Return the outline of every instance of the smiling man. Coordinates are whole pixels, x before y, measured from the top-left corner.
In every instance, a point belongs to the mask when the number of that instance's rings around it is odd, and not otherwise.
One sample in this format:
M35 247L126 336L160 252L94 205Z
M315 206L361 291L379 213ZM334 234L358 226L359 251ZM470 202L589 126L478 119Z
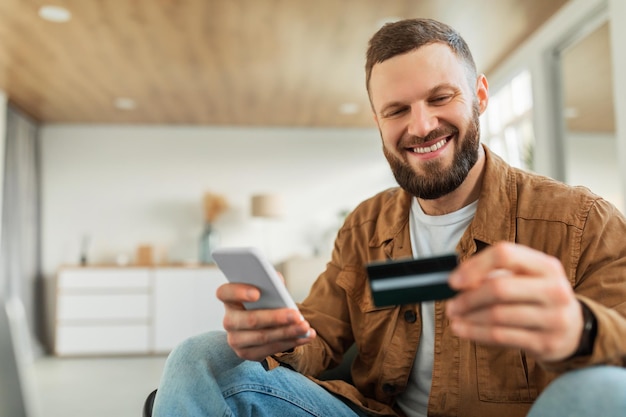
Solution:
M427 19L411 19L385 25L370 39L366 64L366 82L374 118L382 139L384 153L400 187L386 190L360 204L348 217L338 233L331 260L299 307L300 312L287 309L246 311L242 304L260 298L258 289L241 284L224 284L216 295L225 304L224 332L195 336L181 345L169 356L155 404L156 416L427 416L552 416L623 415L626 404L626 246L626 220L613 206L593 193L513 168L479 142L479 117L488 105L488 84L484 75L477 74L471 53L458 33L445 24ZM374 261L429 257L455 251L461 263L449 277L449 285L459 292L453 298L407 305L374 306L364 265ZM351 368L351 381L317 379L322 372L337 365L352 344L359 350Z
M433 214L438 214L436 206L444 206L447 211L453 211L478 198L478 188L473 186L479 179L484 162L484 155L479 145L479 115L487 108L488 86L484 75L477 76L475 68L459 64L459 59L446 44L432 43L407 53L395 56L375 65L368 60L368 88L374 116L382 136L384 153L400 186L421 200L420 205L428 212L434 210ZM471 191L465 200L451 203L450 198ZM434 207L424 208L434 202Z

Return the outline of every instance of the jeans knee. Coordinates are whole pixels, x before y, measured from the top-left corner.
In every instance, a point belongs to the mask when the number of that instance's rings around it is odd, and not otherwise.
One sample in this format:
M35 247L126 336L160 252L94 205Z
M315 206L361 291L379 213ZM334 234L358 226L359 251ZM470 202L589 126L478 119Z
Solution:
M554 381L548 388L548 390L552 389L569 392L572 396L576 397L595 396L600 393L609 394L619 392L621 397L626 398L626 369L612 366L596 366L581 369L565 373Z
M612 416L623 415L623 411L626 407L626 369L612 366L596 366L568 372L553 381L538 398L529 415L530 416L557 415L553 412L562 412L566 409L572 411L569 415L593 415ZM592 411L594 414L585 414Z
M176 364L176 366L180 366L184 364L195 365L200 362L205 363L213 357L221 357L230 350L226 338L226 333L222 331L213 331L204 333L188 338L175 347L170 354L167 361Z

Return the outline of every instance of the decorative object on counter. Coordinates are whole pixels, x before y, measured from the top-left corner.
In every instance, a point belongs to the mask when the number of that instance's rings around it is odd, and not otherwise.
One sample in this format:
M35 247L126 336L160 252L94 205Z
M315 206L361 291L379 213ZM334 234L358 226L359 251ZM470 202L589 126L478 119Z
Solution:
M125 253L121 253L116 255L115 262L117 266L125 266L129 265L130 261L130 257L126 254Z
M152 266L154 263L154 251L152 245L145 244L137 246L135 264L139 266Z
M206 222L200 240L200 264L213 264L214 261L211 254L215 248L217 248L220 242L220 237L218 232L213 227L212 223Z
M263 220L267 229L268 219L277 219L283 217L285 214L285 206L282 196L277 194L256 194L251 197L251 213L252 217L264 219ZM263 249L267 256L271 260L271 238L269 230L265 230L263 234L265 240Z
M80 265L82 266L86 266L88 262L87 253L90 240L90 236L85 234L82 238L81 242L80 259Z
M201 264L213 264L214 262L211 255L212 251L219 245L220 237L217 231L214 227L214 223L219 216L228 208L228 204L226 200L223 196L207 192L205 193L203 198L204 216L204 226L202 234L200 238L200 253L199 259Z

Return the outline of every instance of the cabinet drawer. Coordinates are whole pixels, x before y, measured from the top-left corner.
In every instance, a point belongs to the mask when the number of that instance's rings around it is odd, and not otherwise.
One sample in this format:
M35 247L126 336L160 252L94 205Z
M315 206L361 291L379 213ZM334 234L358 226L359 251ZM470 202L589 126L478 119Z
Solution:
M150 349L149 339L149 325L126 325L106 326L86 325L88 326L59 325L57 329L55 350L57 355L102 354L143 353L148 353Z
M118 289L139 288L148 287L150 283L150 274L149 269L140 268L136 269L106 269L84 270L79 269L73 270L65 270L59 274L58 287L61 292L65 290L88 289Z
M57 314L57 320L62 321L72 320L109 319L148 319L150 316L150 295L146 293L144 294L63 294L58 297Z

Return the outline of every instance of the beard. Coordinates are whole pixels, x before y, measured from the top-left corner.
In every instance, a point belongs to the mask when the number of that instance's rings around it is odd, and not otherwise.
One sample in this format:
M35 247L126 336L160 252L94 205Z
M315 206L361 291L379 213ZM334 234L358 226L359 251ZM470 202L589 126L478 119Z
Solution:
M425 174L419 174L406 162L394 155L383 146L383 152L389 163L394 176L401 188L418 198L429 200L436 199L448 194L457 189L467 177L468 173L478 160L478 148L480 143L479 134L479 109L477 101L473 106L472 119L468 121L467 132L463 138L457 137L458 142L453 159L452 165L448 168L444 167L441 160L425 161L423 165ZM458 133L458 129L448 124L431 132L418 143L424 143L432 139L443 136ZM398 142L398 149L400 153L405 152L406 143L410 142L415 143L415 136Z

